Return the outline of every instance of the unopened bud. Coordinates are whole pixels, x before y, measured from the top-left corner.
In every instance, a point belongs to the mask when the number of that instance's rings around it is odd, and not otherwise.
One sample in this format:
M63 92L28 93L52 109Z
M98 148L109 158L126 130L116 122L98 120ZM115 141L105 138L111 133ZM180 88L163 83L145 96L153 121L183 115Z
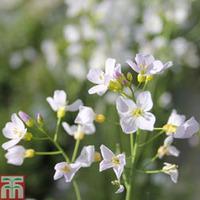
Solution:
M39 112L36 117L37 122L39 126L43 126L44 124L44 120L41 114Z
M109 86L108 88L110 88L108 89L114 92L118 92L122 90L122 86L119 81L110 81Z
M94 157L94 161L96 162L100 162L102 159L101 154L99 152L95 152Z
M105 121L106 117L102 114L97 114L95 118L95 121L98 123L103 123Z
M131 73L129 71L126 76L127 76L127 80L131 82L133 79L133 77Z
M59 118L63 118L64 117L66 112L64 107L60 108L59 108L57 112L57 117Z
M20 118L21 118L21 119L28 127L32 127L34 124L34 120L26 113L22 111L18 111L20 112L18 113Z
M28 132L27 132L24 137L23 139L27 141L31 141L33 136L32 137L32 133Z
M27 149L25 153L25 158L31 158L35 156L35 152L34 149Z

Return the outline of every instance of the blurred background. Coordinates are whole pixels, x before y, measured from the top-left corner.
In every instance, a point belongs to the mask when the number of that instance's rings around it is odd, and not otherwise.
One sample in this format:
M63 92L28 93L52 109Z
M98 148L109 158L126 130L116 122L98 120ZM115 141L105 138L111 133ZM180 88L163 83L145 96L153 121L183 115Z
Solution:
M97 125L97 131L95 135L86 137L81 145L94 144L98 147L103 143L114 149L116 143L120 141L124 151L128 142L128 137L122 133L120 127L116 125L118 118L114 103L116 95L108 92L103 98L96 95L89 96L87 92L91 85L86 79L86 74L90 68L104 68L105 59L109 57L116 58L122 65L125 71L129 70L125 62L129 58L133 58L137 52L148 53L152 54L157 58L164 61L172 60L174 65L167 73L155 78L149 87L153 93L154 103L154 112L157 117L157 126L164 124L173 108L177 109L179 113L185 114L187 118L194 116L200 121L200 28L200 0L170 0L166 1L156 0L64 0L0 0L0 129L4 127L5 123L10 120L11 114L20 110L27 111L33 118L38 111L43 115L50 134L55 128L55 114L46 102L46 96L53 96L53 90L62 89L66 91L71 102L78 98L82 99L86 105L93 107L97 113L104 113L108 120L102 125ZM164 161L179 163L180 176L178 184L174 185L167 175L142 175L138 176L137 200L174 200L180 198L187 200L199 200L200 192L200 153L199 135L187 140L175 141L176 145L182 152L178 159L165 158ZM69 184L65 184L63 180L53 181L54 167L55 163L61 161L62 157L37 157L33 159L27 159L21 168L6 164L5 152L0 148L0 174L26 174L26 197L41 200L70 200L75 199L73 189ZM82 169L78 172L77 176L81 191L83 200L97 200L124 199L123 195L114 195L115 188L110 183L114 178L114 174L109 171L98 173L98 165L94 164L91 168ZM38 142L25 143L25 147L34 148L39 151L52 150L50 143ZM73 150L74 140L61 131L62 139L61 143L70 154ZM145 150L149 156L154 154L159 145L155 144L153 146L149 145ZM73 113L66 116L65 120L72 124L77 113ZM1 133L0 143L6 142ZM162 166L163 161L157 163L158 167ZM133 73L135 80L137 75Z

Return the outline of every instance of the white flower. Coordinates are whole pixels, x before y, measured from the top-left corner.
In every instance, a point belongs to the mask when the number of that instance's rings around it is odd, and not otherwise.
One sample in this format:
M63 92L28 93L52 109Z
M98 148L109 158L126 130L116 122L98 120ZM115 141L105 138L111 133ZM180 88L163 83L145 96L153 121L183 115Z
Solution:
M14 146L18 143L19 143L21 139L23 139L27 131L24 124L20 118L14 112L11 117L11 122L6 123L6 125L3 129L3 135L7 138L11 140L7 142L2 145L2 148L6 150Z
M18 166L22 165L25 157L26 150L23 146L17 145L13 147L7 150L9 151L5 154L6 160L7 158L7 163L12 164Z
M56 171L54 175L54 180L55 180L59 179L64 176L66 182L71 182L71 181L73 178L75 174L80 168L81 167L79 163L73 163L69 164L66 162L59 162L61 163L57 163L54 168Z
M178 175L178 171L177 167L178 169L177 165L173 164L172 164L165 162L164 165L163 169L162 167L163 172L169 175L170 175L171 180L175 183L177 183Z
M63 121L62 125L64 129L69 135L74 136L75 139L82 139L86 133L86 135L90 135L94 133L95 131L95 127L93 123L82 125L74 125L70 126L68 123L64 122Z
M164 64L159 60L155 60L155 59L152 55L146 54L142 54L136 54L135 61L134 63L132 60L127 60L127 64L135 71L139 74L144 75L152 75L163 72L166 69L172 66L172 62L170 61Z
M98 95L102 95L108 90L109 84L111 80L116 80L119 74L121 74L121 66L120 64L116 64L116 60L111 58L108 58L105 63L105 72L100 69L90 69L90 70L87 76L87 79L96 85L89 89L89 94L93 94L97 93Z
M180 152L175 146L171 145L173 142L173 137L170 136L168 137L164 140L164 145L162 146L158 149L158 153L157 154L160 159L164 157L162 156L169 155L177 157L179 156Z
M83 148L79 156L76 160L76 163L80 163L81 167L90 167L91 165L95 160L95 147L92 145L87 146L83 147Z
M167 135L171 135L175 138L178 138L183 139L192 137L193 135L199 131L199 123L194 119L196 118L192 117L189 120L185 121L185 119L186 119L184 115L179 115L176 110L173 110L168 120L167 124L163 126L163 130L165 131Z
M100 170L100 172L110 168L114 168L113 169L116 175L117 179L121 179L120 178L124 169L124 167L126 164L125 154L124 153L116 155L109 149L104 145L101 145L100 150L101 148L101 152L103 159L100 164L99 172Z
M66 95L65 91L61 90L58 90L54 91L53 99L52 97L47 97L47 101L50 105L53 110L57 112L62 111L77 111L82 104L82 101L78 99L79 100L77 100L73 103L70 105L68 105L67 97L67 93Z
M75 120L75 123L83 125L90 124L92 124L95 119L96 115L92 108L85 106L80 106L79 108L79 112Z
M155 120L156 120L154 115L148 111L152 109L153 105L153 104L150 92L146 91L145 92L141 92L136 98L136 103L132 100L121 97L118 97L116 104L117 110L120 116L120 124L123 131L124 132L128 134L135 132L139 129L152 131L154 127Z
M123 185L119 185L119 187L117 191L114 193L118 194L123 192L124 190L124 186Z

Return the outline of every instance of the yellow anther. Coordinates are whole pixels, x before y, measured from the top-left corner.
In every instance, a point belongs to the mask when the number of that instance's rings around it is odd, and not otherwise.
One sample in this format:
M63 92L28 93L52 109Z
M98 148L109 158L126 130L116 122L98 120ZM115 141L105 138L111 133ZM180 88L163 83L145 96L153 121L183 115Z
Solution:
M25 154L25 158L30 158L34 157L35 153L34 149L30 149L26 150Z
M138 74L137 79L139 83L142 83L146 81L146 76L142 74Z
M132 114L134 117L138 117L142 115L143 113L143 112L140 108L136 108L132 113Z
M120 161L118 157L114 156L112 159L112 163L115 165L119 165L120 163Z
M105 121L106 117L102 114L97 114L95 118L95 121L98 123L103 123Z
M167 124L163 126L163 130L167 133L175 133L177 128L178 127L172 124Z

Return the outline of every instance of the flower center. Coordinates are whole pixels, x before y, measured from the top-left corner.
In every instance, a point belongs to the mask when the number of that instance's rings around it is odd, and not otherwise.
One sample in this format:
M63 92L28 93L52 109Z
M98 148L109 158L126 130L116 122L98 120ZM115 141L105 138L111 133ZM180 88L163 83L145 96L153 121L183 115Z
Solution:
M114 156L112 159L112 163L115 165L119 165L120 163L120 161L118 157Z
M172 124L167 124L163 126L163 130L167 133L175 133L177 128L178 127Z
M23 136L23 132L19 129L18 128L14 128L13 131L15 134L17 138L21 138Z
M69 173L71 170L70 166L66 165L60 170L65 173Z
M134 117L138 117L142 115L143 114L143 110L139 108L135 108L137 109L133 110L132 114Z

